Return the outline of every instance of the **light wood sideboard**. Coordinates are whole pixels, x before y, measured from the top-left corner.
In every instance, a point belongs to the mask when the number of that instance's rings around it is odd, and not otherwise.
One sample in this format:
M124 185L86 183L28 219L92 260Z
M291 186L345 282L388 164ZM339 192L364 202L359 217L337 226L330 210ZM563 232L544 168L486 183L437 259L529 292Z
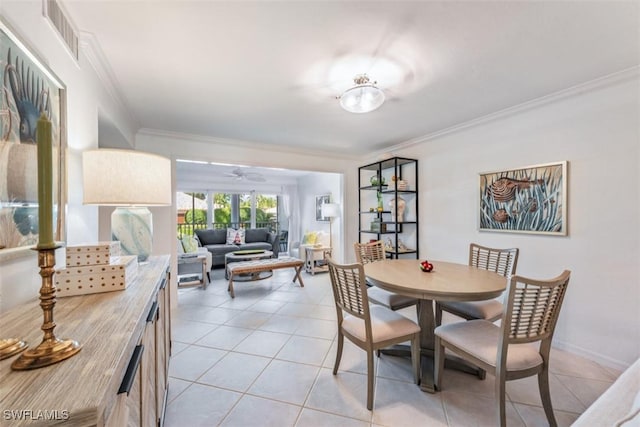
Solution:
M18 356L0 361L0 426L45 425L82 426L162 426L167 393L168 371L171 341L169 274L169 256L149 257L149 262L140 265L137 278L125 291L59 298L54 310L55 331L56 337L74 339L82 345L81 351L71 358L47 367L25 371L12 371L10 365ZM0 314L0 337L19 337L27 341L31 348L42 342L42 311L37 300Z

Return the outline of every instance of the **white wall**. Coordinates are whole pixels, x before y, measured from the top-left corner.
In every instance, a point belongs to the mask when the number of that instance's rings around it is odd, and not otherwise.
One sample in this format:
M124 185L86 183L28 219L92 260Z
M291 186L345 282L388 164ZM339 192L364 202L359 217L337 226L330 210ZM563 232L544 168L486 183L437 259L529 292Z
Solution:
M344 210L340 217L334 219L332 223L316 220L316 196L331 195L331 202L338 203L342 211L344 203L343 196L343 179L341 174L312 174L298 179L298 192L300 203L300 233L301 239L305 232L312 231L321 231L328 234L331 229L332 241L332 257L336 260L340 262L345 259L345 249L342 229L344 223L343 219L344 215Z
M572 271L571 280L554 339L554 344L608 365L623 368L640 356L640 148L639 127L640 107L638 74L634 73L621 80L604 82L598 87L513 113L394 152L394 154L418 159L420 178L420 220L421 258L466 262L468 244L474 242L495 247L520 247L518 274L538 278L552 278L566 268ZM478 173L557 161L568 160L568 237L481 232L477 231Z
M134 125L129 121L130 114L126 113L123 108L107 91L88 61L83 51L78 64L73 60L57 33L42 14L42 1L1 1L0 6L0 16L15 31L17 36L53 71L67 88L67 196L66 241L70 244L95 241L98 235L98 211L96 207L82 205L82 180L81 151L98 146L98 110L102 111L122 133L132 139ZM37 298L41 283L34 251L27 251L24 256L0 263L0 311L25 301Z

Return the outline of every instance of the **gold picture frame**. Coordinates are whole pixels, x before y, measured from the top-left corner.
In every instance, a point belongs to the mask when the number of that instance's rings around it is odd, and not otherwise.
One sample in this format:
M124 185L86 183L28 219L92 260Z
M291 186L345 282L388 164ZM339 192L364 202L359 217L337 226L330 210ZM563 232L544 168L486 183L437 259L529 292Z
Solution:
M65 155L66 145L66 87L38 56L35 51L26 44L6 22L0 19L0 67L2 71L0 106L0 236L0 262L29 254L28 250L38 243L37 157L35 133L37 119L43 112L51 120L54 158L53 172L54 228L54 240L65 241L66 169Z

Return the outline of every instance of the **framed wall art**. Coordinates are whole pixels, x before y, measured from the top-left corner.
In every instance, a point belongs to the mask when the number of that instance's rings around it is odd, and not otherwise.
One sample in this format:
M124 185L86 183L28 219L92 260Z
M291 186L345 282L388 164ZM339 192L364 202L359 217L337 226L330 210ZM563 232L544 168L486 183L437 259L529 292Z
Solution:
M15 33L6 23L0 20L0 68L2 72L0 104L0 260L9 256L14 257L20 248L26 250L38 242L38 208L36 126L38 118L43 114L52 122L52 139L54 158L53 166L54 240L64 241L65 181L65 164L66 130L65 113L66 107L65 87L53 73Z
M567 161L537 165L505 170L480 173L479 181L479 230L484 231L530 233L565 236L567 231Z
M322 196L317 196L316 199L316 208L315 206L316 214L316 221L324 221L329 222L330 218L322 216L322 204L326 203L330 203L330 195L324 195Z

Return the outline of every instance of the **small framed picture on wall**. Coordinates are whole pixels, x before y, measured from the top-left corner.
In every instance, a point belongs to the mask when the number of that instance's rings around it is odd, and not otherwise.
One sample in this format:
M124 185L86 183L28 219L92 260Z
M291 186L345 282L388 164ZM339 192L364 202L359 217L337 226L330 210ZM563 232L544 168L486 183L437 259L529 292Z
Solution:
M322 205L325 203L330 203L330 195L323 195L321 196L317 196L316 199L316 208L315 206L316 214L316 220L319 221L330 221L330 218L322 216Z

